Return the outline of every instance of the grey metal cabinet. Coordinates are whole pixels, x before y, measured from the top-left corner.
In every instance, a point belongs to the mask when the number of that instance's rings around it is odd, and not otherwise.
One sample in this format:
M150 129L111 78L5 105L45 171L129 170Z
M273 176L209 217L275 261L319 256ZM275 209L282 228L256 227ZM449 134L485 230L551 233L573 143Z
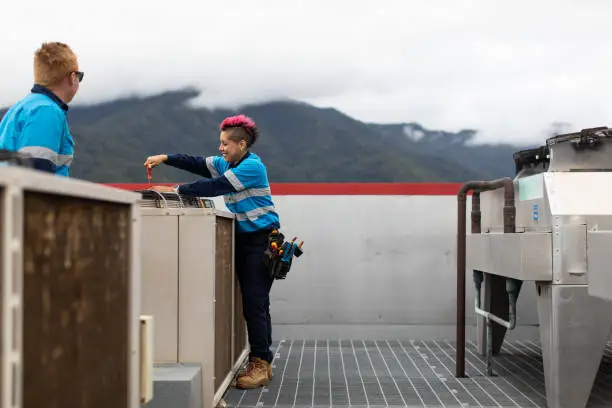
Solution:
M142 304L143 312L154 316L155 363L199 363L202 368L202 389L205 408L215 406L225 392L236 372L248 355L246 331L238 282L234 272L234 215L225 211L204 207L200 200L190 200L170 193L158 194L142 192L144 198L141 202L142 232L142 262L143 266L142 289Z
M84 405L95 407L140 408L140 291L139 220L136 194L79 180L60 177L28 169L2 165L0 171L0 311L2 322L0 364L0 407L30 407Z

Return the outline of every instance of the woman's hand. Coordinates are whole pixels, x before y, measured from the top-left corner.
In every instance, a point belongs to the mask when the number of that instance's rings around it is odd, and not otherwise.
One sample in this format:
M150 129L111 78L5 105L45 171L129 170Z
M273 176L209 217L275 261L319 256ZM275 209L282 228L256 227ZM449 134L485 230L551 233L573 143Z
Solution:
M145 161L144 166L153 168L163 163L168 159L168 155L157 155L153 156L149 156Z

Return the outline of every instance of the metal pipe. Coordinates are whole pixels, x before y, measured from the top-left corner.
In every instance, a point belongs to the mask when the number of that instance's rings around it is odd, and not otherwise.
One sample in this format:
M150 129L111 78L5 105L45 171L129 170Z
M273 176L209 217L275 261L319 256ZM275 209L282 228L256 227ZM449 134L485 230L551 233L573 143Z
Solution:
M510 327L507 327L511 330L515 328L516 324L516 305L519 293L522 286L523 281L516 279L510 278L506 278L506 291L508 295L509 305L509 317Z
M456 334L456 377L465 377L465 307L466 285L465 277L466 273L466 203L467 193L472 190L479 191L486 191L504 187L504 206L503 210L504 218L504 233L515 231L514 183L509 177L490 181L471 181L462 185L457 194L458 208L457 228L458 232L457 247L457 311Z
M486 370L487 376L492 376L493 372L492 368L493 356L493 345L492 324L490 319L487 319L486 322L487 347L486 366Z
M471 233L475 234L477 233L481 233L481 216L480 199L480 195L481 191L475 190L472 194L472 198L471 221Z
M471 226L471 234L481 234L481 221L480 198L480 191L475 190L472 194ZM476 291L476 295L475 304L478 309L481 305L481 289L482 283L484 279L484 275L482 271L473 270L473 279Z
M484 273L481 271L474 270L473 273L473 278L475 286L476 291L475 302L475 307L480 309L481 305L481 290L482 284L484 280Z
M475 309L475 314L482 316L486 319L486 335L487 339L486 360L486 368L488 376L492 376L493 343L492 336L492 321L507 328L509 330L514 330L516 323L516 302L518 295L518 291L522 285L522 281L514 279L508 279L506 282L506 287L509 298L509 322L495 315L490 312L480 308L479 302L476 302Z
M516 300L518 296L518 291L513 290L515 285L506 281L506 285L509 298L509 322L495 315L490 312L480 308L479 302L476 302L475 309L476 314L484 317L486 325L486 340L487 344L486 353L486 368L487 376L492 376L493 344L492 329L492 321L510 330L514 329L516 322ZM523 281L519 281L519 288Z
M509 300L509 322L481 308L481 288L484 277L484 272L473 270L473 277L476 289L475 310L475 314L485 317L487 346L486 351L486 371L488 376L492 376L493 345L492 334L493 327L491 321L492 321L510 330L514 329L516 325L516 302L518 297L518 293L523 282L515 279L506 279L506 290ZM481 233L480 192L474 191L472 195L472 233Z
M483 316L484 317L488 320L495 322L502 326L507 327L505 328L511 329L511 322L507 321L485 310L479 308L475 308L475 312L479 315Z

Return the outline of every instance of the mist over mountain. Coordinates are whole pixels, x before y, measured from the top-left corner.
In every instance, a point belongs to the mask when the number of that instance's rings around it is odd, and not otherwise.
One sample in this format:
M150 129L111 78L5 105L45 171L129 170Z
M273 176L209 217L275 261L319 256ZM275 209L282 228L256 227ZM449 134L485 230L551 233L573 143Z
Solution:
M428 129L416 122L389 124L364 123L332 108L318 108L302 102L286 100L248 105L238 110L195 108L189 103L200 94L195 89L182 89L145 97L131 97L85 106L73 106L69 112L69 123L76 142L72 176L96 182L145 182L147 176L142 164L148 155L163 153L183 153L197 155L214 155L218 153L219 124L225 116L241 113L251 116L257 123L261 136L251 150L261 156L268 169L270 182L461 182L474 179L487 179L515 175L512 154L516 151L535 146L515 146L507 144L473 144L476 131L467 129L455 133ZM162 165L153 172L154 182L177 182L194 180L197 176Z

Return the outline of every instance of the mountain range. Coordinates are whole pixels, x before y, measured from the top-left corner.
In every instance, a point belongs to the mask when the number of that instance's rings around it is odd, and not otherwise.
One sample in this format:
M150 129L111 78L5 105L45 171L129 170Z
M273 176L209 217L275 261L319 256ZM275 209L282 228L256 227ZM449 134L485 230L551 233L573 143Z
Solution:
M84 106L72 106L68 114L70 127L76 142L72 176L96 182L146 182L146 172L142 164L147 156L162 153L182 153L207 156L218 154L219 133L218 126L224 117L239 113L252 117L258 125L261 137L251 149L266 163L270 182L461 182L477 179L489 179L514 175L513 152L535 146L516 146L508 144L473 144L476 131L463 130L458 133L430 130L415 122L391 124L364 123L332 108L320 108L298 101L277 101L243 106L240 110L195 108L189 102L200 94L195 89L181 89L145 97L130 97ZM177 182L194 180L197 176L165 166L153 170L153 182ZM0 109L0 117L6 113Z

